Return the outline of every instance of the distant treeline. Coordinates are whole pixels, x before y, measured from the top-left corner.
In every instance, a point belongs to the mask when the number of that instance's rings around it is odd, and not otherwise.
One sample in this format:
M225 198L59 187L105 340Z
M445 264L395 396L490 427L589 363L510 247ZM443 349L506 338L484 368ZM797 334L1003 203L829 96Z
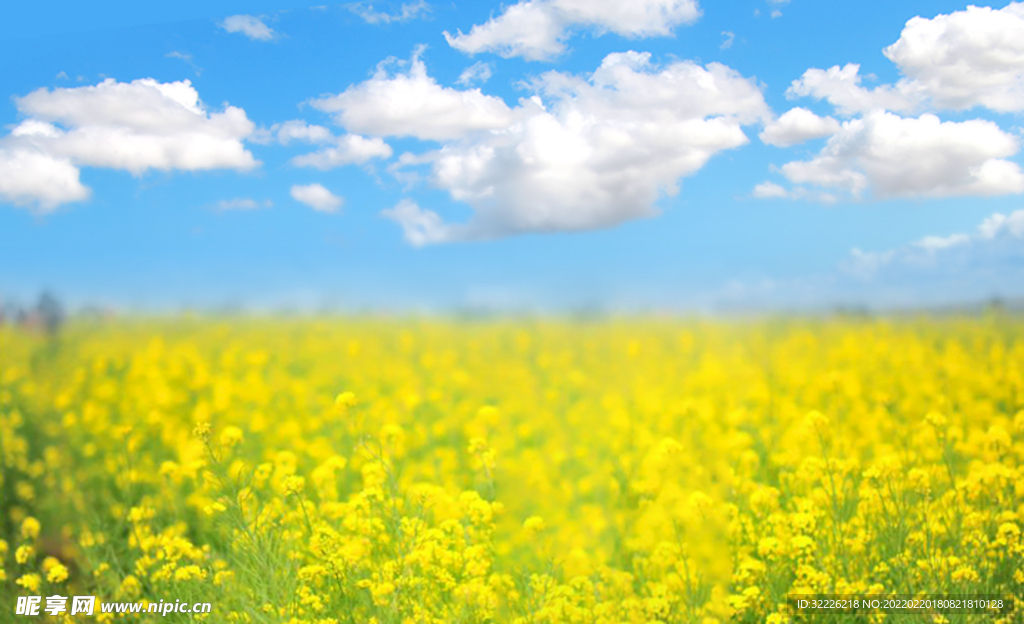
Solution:
M0 301L0 325L11 323L50 334L56 334L64 323L66 318L65 308L57 297L51 293L45 291L39 297L35 304L31 306L23 306L13 303Z

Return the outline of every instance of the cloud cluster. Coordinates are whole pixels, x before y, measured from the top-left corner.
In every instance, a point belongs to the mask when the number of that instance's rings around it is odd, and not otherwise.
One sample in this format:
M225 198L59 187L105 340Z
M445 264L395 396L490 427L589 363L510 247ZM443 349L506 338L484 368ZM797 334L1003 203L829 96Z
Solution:
M880 110L903 112L912 112L922 105L923 95L918 85L902 79L894 85L880 85L871 89L862 86L863 77L860 73L860 66L855 63L849 63L842 67L834 66L826 70L814 68L808 69L799 79L795 80L787 91L787 96L791 98L808 97L827 100L840 115L848 116Z
M1024 110L1024 4L1014 2L1001 9L971 6L964 10L932 18L914 17L907 22L898 40L882 51L904 75L895 83L869 89L863 86L858 63L824 69L809 68L801 78L793 82L788 94L794 97L808 96L826 100L834 106L840 114L851 115L882 109L896 112L912 112L924 108L936 110L965 110L980 106L999 112L1015 112Z
M883 51L904 76L894 83L867 87L856 63L824 69L810 68L786 91L789 98L810 97L829 102L840 116L854 118L841 124L797 107L770 124L760 136L765 143L785 147L811 138L832 137L813 159L786 163L779 169L789 182L855 198L868 195L879 198L896 197L987 196L1024 193L1024 172L1008 158L1018 153L1020 141L991 121L977 119L960 122L942 122L934 112L982 107L999 112L1024 111L1024 4L1012 3L1000 10L971 6L964 10L931 18L915 17L907 22L898 40ZM772 182L757 186L755 197L812 197L816 194L801 186L786 189Z
M782 166L782 173L792 182L844 191L858 197L869 187L877 198L902 197L989 196L1024 192L1024 173L1017 164L1005 159L1019 151L1018 140L1000 129L993 121L971 120L960 122L942 122L935 115L925 114L917 118L906 118L880 111L844 123L818 155L807 161L793 161Z
M474 25L468 33L443 33L450 46L469 54L492 52L508 58L518 56L530 60L546 60L561 54L565 48L565 41L575 28L588 28L599 34L612 33L631 38L671 35L675 26L694 22L701 15L697 0L636 0L629 2L610 0L524 0L509 7L500 15L482 24Z
M89 193L79 180L79 168L85 166L118 169L140 175L151 169L194 171L214 169L250 170L260 164L243 145L243 140L254 132L254 125L240 108L228 106L221 112L208 112L200 103L198 94L189 81L162 83L152 79L139 79L126 84L108 79L96 85L75 88L41 89L14 100L19 112L26 118L0 141L0 196L18 205L31 206L42 212L50 211L61 204L85 199Z
M478 89L460 90L441 86L428 74L418 52L411 59L408 71L389 75L387 66L397 64L393 61L382 63L371 80L350 87L342 93L313 100L310 104L316 109L333 114L337 124L352 132L380 136L413 137L426 140L456 139L480 130L494 130L506 127L513 121L513 113L501 98L485 95Z
M608 55L589 77L548 71L533 82L535 96L522 99L514 109L476 90L462 91L437 86L416 58L409 72L392 75L381 74L329 100L339 121L349 129L385 136L409 135L442 141L441 148L421 154L403 154L395 167L429 166L429 181L474 209L474 216L466 224L447 224L440 216L406 201L386 214L403 226L409 243L420 244L499 237L517 233L600 228L655 214L654 204L660 195L676 193L680 178L695 173L716 153L748 143L741 126L765 121L771 114L755 82L716 62L703 67L687 60L656 67L645 53L629 52ZM369 103L392 93L419 93L388 108ZM423 120L422 125L411 125L411 119Z
M907 22L898 41L884 50L885 55L896 64L914 89L922 92L936 108L961 110L979 106L1002 112L1024 111L1024 4L1013 2L1001 9L969 6L964 10L928 19L917 16Z
M908 20L897 41L882 51L902 74L897 82L873 85L857 63L808 69L787 89L788 98L815 98L832 107L828 115L799 105L775 118L755 81L722 64L678 61L657 65L646 52L610 53L591 74L546 71L523 85L530 93L514 104L474 87L490 79L493 66L479 61L465 70L452 88L431 78L418 48L409 61L385 60L370 79L308 102L344 131L293 119L258 131L240 107L207 110L190 81L162 83L150 78L121 83L110 78L94 86L38 90L14 99L22 120L0 139L0 198L44 212L91 195L79 177L82 166L112 168L138 175L151 171L249 170L260 165L243 143L313 146L290 160L293 165L323 170L393 157L387 137L417 139L430 145L398 157L389 168L399 178L426 181L474 210L467 222L454 223L408 199L385 211L414 245L494 238L521 233L596 229L654 215L659 197L677 193L681 179L698 171L716 154L748 143L744 127L762 124L761 142L782 148L824 138L812 156L780 165L783 184L767 180L753 188L753 197L836 201L840 198L988 196L1024 193L1024 172L1012 159L1020 150L1020 139L989 120L943 121L936 113L982 108L1003 113L1024 111L1024 4L1014 2L1001 9L973 6L946 15ZM451 46L469 54L489 52L536 61L561 55L570 36L581 31L635 38L665 36L700 17L698 0L522 0L466 33L443 33ZM422 16L430 8L424 0L415 0L388 14L363 1L346 6L369 23L399 22ZM234 14L218 24L223 30L267 42L278 35L258 17ZM329 213L340 208L343 200L319 184L292 186L293 199ZM923 240L912 248L938 254L976 244L979 234ZM222 210L258 207L252 199L221 202ZM733 32L724 32L723 50L734 42ZM884 253L864 261L883 264Z

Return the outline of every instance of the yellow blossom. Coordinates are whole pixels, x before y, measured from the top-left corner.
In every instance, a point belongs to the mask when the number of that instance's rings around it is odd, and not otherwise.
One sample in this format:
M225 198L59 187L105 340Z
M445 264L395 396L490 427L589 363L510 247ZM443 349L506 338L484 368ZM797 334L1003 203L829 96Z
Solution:
M40 522L33 517L27 517L22 522L20 531L22 539L29 540L29 541L34 540L39 536L41 528Z

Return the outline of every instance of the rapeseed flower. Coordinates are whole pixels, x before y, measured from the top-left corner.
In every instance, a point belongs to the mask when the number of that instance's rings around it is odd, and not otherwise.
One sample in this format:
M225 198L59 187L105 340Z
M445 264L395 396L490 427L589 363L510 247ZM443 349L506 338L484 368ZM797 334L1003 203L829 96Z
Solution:
M0 326L0 488L12 494L0 502L9 530L0 542L0 596L46 591L47 584L122 601L181 594L215 603L211 620L240 624L336 624L347 619L375 623L770 622L797 621L785 598L792 593L970 593L981 587L1022 600L1024 489L1024 324L1018 319L836 319L733 323L704 321L620 320L580 324L549 320L458 323L438 320L324 319L138 321L72 328L57 347Z
M39 536L41 529L40 522L35 518L30 516L23 520L20 529L20 533L23 540L30 541L35 540Z

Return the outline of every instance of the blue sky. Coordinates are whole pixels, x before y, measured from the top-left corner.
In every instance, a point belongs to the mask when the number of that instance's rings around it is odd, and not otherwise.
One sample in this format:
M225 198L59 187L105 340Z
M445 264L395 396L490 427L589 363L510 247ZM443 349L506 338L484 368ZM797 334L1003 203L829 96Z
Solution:
M1024 296L1024 174L1020 167L1020 114L1024 107L1024 5L971 8L957 2L816 3L805 0L714 3L689 0L646 0L629 3L536 0L517 3L385 2L319 6L284 2L180 3L172 7L67 4L23 5L0 28L0 86L6 95L0 118L0 299L27 301L46 287L71 302L151 310L222 306L426 310L461 308L675 310L927 305Z

